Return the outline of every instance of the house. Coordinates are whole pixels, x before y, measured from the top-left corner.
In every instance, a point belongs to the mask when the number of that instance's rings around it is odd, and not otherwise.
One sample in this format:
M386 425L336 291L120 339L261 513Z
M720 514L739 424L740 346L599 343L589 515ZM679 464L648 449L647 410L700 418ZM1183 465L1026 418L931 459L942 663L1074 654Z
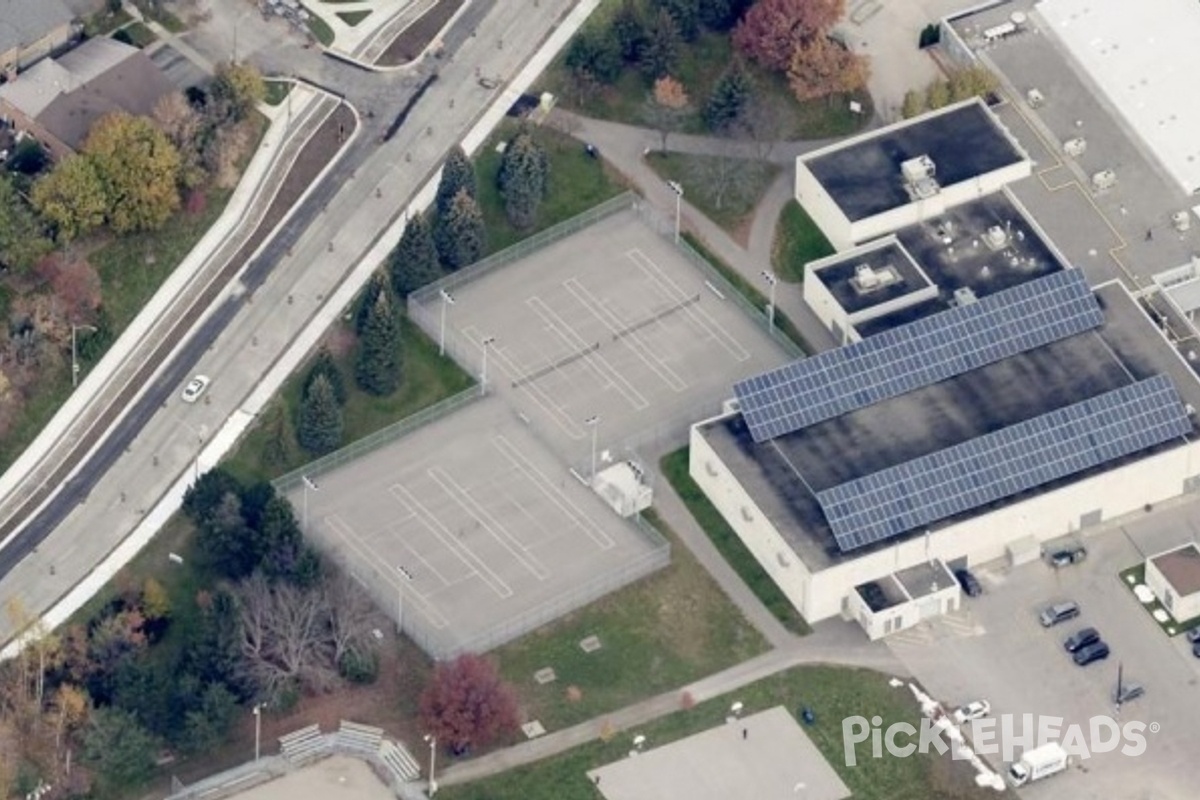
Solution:
M66 44L73 36L73 16L61 0L0 0L0 72L8 73L26 68Z
M175 87L157 65L139 49L112 39L98 38L89 40L59 57L41 61L0 87L0 115L12 120L17 129L26 131L41 141L56 160L78 150L92 126L101 117L118 110L138 116L148 116L163 96L175 91Z
M1200 550L1194 542L1184 545L1148 558L1145 569L1145 582L1169 613L1179 622L1184 622L1200 616Z

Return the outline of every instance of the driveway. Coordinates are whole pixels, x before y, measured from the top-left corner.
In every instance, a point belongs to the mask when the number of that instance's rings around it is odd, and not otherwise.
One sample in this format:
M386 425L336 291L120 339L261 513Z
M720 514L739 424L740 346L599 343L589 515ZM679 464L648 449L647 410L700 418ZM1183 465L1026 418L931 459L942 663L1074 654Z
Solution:
M983 597L965 600L963 613L892 637L887 642L899 659L943 702L953 706L982 696L992 702L993 716L1007 714L1063 717L1064 725L1084 724L1094 715L1118 716L1121 723L1135 720L1161 726L1159 732L1146 734L1146 752L1135 758L1112 752L1093 754L1065 775L1022 790L1029 798L1136 798L1140 800L1187 800L1196 796L1200 765L1195 758L1195 742L1200 740L1200 693L1196 692L1200 661L1193 658L1182 639L1167 639L1117 578L1117 573L1155 552L1193 537L1200 503L1191 501L1114 525L1085 540L1090 555L1085 563L1056 570L1040 562L1013 568L999 562L973 567L986 588ZM1113 649L1109 659L1080 669L1062 648L1062 639L1084 626L1095 626ZM1037 610L1060 598L1079 602L1082 616L1047 630L1037 621ZM1147 694L1116 711L1110 695L1116 683L1118 664L1123 664L1125 678L1145 685Z

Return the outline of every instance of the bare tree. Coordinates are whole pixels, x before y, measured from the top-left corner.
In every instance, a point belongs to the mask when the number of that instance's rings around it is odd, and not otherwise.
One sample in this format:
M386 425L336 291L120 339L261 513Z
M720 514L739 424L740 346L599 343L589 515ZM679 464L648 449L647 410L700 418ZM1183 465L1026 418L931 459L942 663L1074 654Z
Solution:
M352 651L361 652L365 651L370 641L374 608L372 601L357 582L344 572L331 570L325 590L328 612L329 634L334 665L340 664L343 656Z
M782 104L760 97L756 95L748 102L731 127L732 137L753 143L757 159L761 161L769 161L777 143L787 138L793 121L790 111Z
M733 140L725 139L715 154L696 159L692 177L697 186L717 210L723 209L727 204L747 201L766 165L760 162L738 157L738 143Z
M271 699L289 685L296 684L311 691L327 690L337 680L329 633L329 611L326 593L318 589L303 589L285 582L270 583L263 575L255 573L237 589L240 600L242 629L242 652L251 677L264 695Z

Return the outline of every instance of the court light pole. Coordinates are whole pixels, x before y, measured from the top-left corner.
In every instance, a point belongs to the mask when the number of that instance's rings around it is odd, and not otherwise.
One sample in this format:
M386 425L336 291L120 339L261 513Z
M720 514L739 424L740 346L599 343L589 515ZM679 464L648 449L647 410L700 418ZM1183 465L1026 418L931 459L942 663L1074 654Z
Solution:
M429 782L429 797L432 798L436 793L438 787L435 776L436 746L437 741L436 736L430 734L426 734L423 739L429 743L430 749Z
M443 288L439 292L442 301L441 308L439 335L439 355L445 356L445 331L447 311L447 307L455 303L453 296Z
M302 514L301 529L302 533L308 533L308 490L319 491L319 486L306 475L301 475L301 479L303 484L303 491Z
M403 579L397 586L398 592L398 602L397 631L398 635L403 635L404 597L403 589L405 581L412 583L414 577L408 569L401 565L397 565L396 569Z
M598 426L600 419L598 415L593 415L585 420L583 423L591 428L591 446L590 479L593 489L595 486L597 467L597 436Z
M485 396L487 392L487 377L488 355L490 347L495 341L495 336L487 336L482 339L483 354L482 358L481 375L481 396Z
M681 201L684 194L684 190L681 184L675 181L666 181L667 185L676 194L674 237L675 243L678 244L680 240L681 208Z
M77 386L78 375L80 368L77 359L77 331L82 330L90 332L96 332L98 328L88 325L71 325L71 361L72 383L73 388Z
M769 328L770 333L774 336L775 306L776 290L778 279L773 271L764 270L760 273L769 285L769 298L767 311Z

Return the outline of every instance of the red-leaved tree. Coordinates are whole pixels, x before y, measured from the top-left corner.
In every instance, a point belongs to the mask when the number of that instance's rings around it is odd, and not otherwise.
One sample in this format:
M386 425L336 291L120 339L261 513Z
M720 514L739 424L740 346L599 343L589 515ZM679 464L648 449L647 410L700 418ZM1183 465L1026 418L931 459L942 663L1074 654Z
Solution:
M845 0L758 0L748 11L733 31L733 41L736 47L749 58L767 69L780 72L787 70L798 47L807 40L825 35L844 14Z
M493 663L479 655L464 654L452 661L440 663L436 666L431 682L420 698L420 713L425 726L444 745L458 755L475 745L485 745L500 736L514 731L518 725L518 710L514 692L511 687L502 681Z

